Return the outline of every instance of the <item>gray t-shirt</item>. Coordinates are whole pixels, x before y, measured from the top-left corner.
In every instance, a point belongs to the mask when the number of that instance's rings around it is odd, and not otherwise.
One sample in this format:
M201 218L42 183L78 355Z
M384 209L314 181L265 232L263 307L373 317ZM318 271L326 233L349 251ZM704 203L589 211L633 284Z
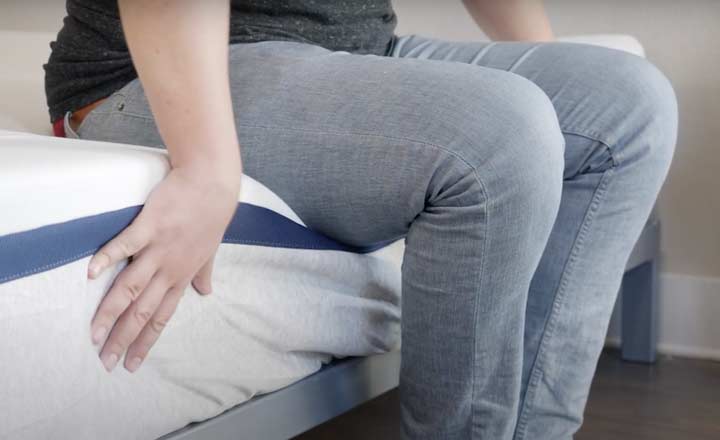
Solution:
M231 0L230 43L244 43L274 40L305 42L331 49L360 54L386 55L391 46L397 21L390 0ZM135 78L136 74L123 35L116 0L67 0L67 14L56 40L50 44L52 50L48 63L43 66L45 70L45 87L51 122L70 112L111 94Z

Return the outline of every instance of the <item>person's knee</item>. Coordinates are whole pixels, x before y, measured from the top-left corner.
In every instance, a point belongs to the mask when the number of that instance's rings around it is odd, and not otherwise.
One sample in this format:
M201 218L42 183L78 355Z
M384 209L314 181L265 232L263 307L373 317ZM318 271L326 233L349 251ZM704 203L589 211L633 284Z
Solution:
M616 163L638 161L642 160L658 169L663 170L669 166L673 153L677 136L678 113L676 96L669 80L657 67L644 58L622 51L586 45L573 45L565 51L571 54L567 56L567 67L571 76L582 80L591 94L587 100L603 107L603 112L598 119L598 130L603 130L603 140L610 145Z
M480 165L485 165L484 174L493 181L490 192L496 195L496 205L502 209L505 216L518 216L533 223L534 232L549 231L559 207L563 179L565 143L554 107L550 99L537 85L518 75L502 72L495 87L498 92L491 102L477 105L490 105L493 109L492 117L476 128L478 136L493 134L489 136L492 148L488 157L480 158Z
M559 208L563 182L565 143L559 124L557 114L549 97L535 84L521 77L515 77L520 80L514 86L518 93L513 98L513 103L520 125L514 129L518 136L511 139L513 146L520 149L514 151L514 173L517 177L516 181L517 185L515 197L518 202L519 215L525 215L533 219L533 234L544 235L549 234ZM513 150L509 144L504 147Z
M482 185L492 218L501 229L512 232L513 236L531 249L536 248L529 245L536 241L540 250L550 232L559 208L562 187L564 166L564 140L553 104L545 93L532 82L515 74L498 71L481 71L477 77L468 79L463 88L452 98L459 110L453 118L463 118L454 122L454 131L449 134L454 140L454 152L474 168Z
M643 142L637 142L637 151L620 152L630 159L634 155L656 165L659 170L666 171L672 158L677 138L678 120L678 109L676 97L670 81L658 68L646 59L625 53L615 54L613 68L609 71L612 82L618 85L619 91L618 96L631 124L625 134L627 139L633 136L641 137Z

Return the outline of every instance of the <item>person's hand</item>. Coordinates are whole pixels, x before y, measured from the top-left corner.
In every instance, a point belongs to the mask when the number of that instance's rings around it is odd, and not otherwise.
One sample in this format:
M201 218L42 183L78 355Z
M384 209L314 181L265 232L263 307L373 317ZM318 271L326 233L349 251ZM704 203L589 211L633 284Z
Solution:
M130 257L131 263L119 273L109 291L100 304L91 324L92 342L97 345L105 340L99 357L108 371L112 370L125 353L125 368L132 372L138 369L173 314L185 289L191 282L200 294L210 294L213 259L226 228L235 210L240 183L239 177L224 178L213 173L194 169L174 168L152 192L142 210L133 222L117 236L102 247L90 260L87 276L94 279L106 268Z

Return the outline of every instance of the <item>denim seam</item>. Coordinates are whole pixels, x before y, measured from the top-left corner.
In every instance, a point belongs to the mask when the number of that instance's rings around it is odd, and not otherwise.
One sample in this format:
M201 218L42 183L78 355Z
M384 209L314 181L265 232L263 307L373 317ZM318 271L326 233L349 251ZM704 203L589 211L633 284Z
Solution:
M609 152L613 167L617 167L620 163L619 152L613 151L612 147L613 143L607 140L599 133L593 130L589 130L572 127L566 127L561 129L562 133L565 135L573 135L585 138L603 144Z
M399 136L391 136L374 133L347 131L336 131L304 128L298 127L275 127L252 124L241 124L236 124L236 127L257 128L269 130L290 131L300 131L312 133L335 135L363 136L367 137L409 142L432 147L445 152L457 158L472 170L475 177L482 188L483 194L486 187L480 178L475 167L459 154L445 147L432 143L415 139ZM146 115L142 115L123 110L122 112L114 111L106 114L111 115L123 115L148 121L153 121L154 119ZM97 113L99 115L106 113Z
M113 102L119 100L124 104L128 98L126 94L122 92L117 91L105 98L105 102L99 105L94 109L89 112L83 122L88 119L90 115L108 115L113 114L118 110L114 110L117 106L118 103ZM115 104L111 105L109 110L101 110L106 101L108 104Z
M537 354L528 380L528 384L520 411L520 417L517 424L514 440L524 440L530 412L533 408L533 401L538 384L542 375L542 371L547 350L547 341L552 338L560 311L566 294L570 276L577 260L577 256L582 248L590 228L604 196L607 192L607 188L614 173L615 168L610 168L604 172L597 186L591 203L587 210L581 227L574 241L570 255L563 269L560 285L555 295L551 312L542 335Z
M143 115L132 112L127 111L126 109L120 110L115 109L108 112L101 112L96 114L100 115L115 116L115 115L120 116L126 116L131 117L136 119L140 119L146 122L154 122L154 118L146 115Z
M480 267L476 276L475 286L476 284L478 293L483 292L483 284L487 258L488 227L490 223L492 206L488 196L486 187L480 178L475 168L471 167L478 183L481 189L482 202L485 207L485 217L482 244ZM473 346L473 363L471 412L470 428L471 434L475 431L477 410L473 407L477 401L476 396L476 388L478 370L477 365L478 361L477 356L477 348L478 338L476 337ZM477 330L480 299L480 294L476 294L474 298L473 323L473 336L478 334Z
M91 114L92 115L111 115L115 113L115 111L98 111L94 110L90 112L89 112L83 122L89 118Z

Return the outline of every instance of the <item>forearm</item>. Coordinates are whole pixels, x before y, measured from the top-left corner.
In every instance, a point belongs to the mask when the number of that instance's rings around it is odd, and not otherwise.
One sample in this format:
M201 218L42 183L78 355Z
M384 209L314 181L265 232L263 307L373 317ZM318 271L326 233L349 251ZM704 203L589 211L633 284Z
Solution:
M552 28L544 7L542 0L462 0L473 18L488 36L493 40L540 41L550 41L554 39Z
M168 151L173 168L180 167L198 168L202 171L236 178L238 186L242 167L233 114L228 73L229 0L118 0L124 33L133 61L151 108L159 131Z

